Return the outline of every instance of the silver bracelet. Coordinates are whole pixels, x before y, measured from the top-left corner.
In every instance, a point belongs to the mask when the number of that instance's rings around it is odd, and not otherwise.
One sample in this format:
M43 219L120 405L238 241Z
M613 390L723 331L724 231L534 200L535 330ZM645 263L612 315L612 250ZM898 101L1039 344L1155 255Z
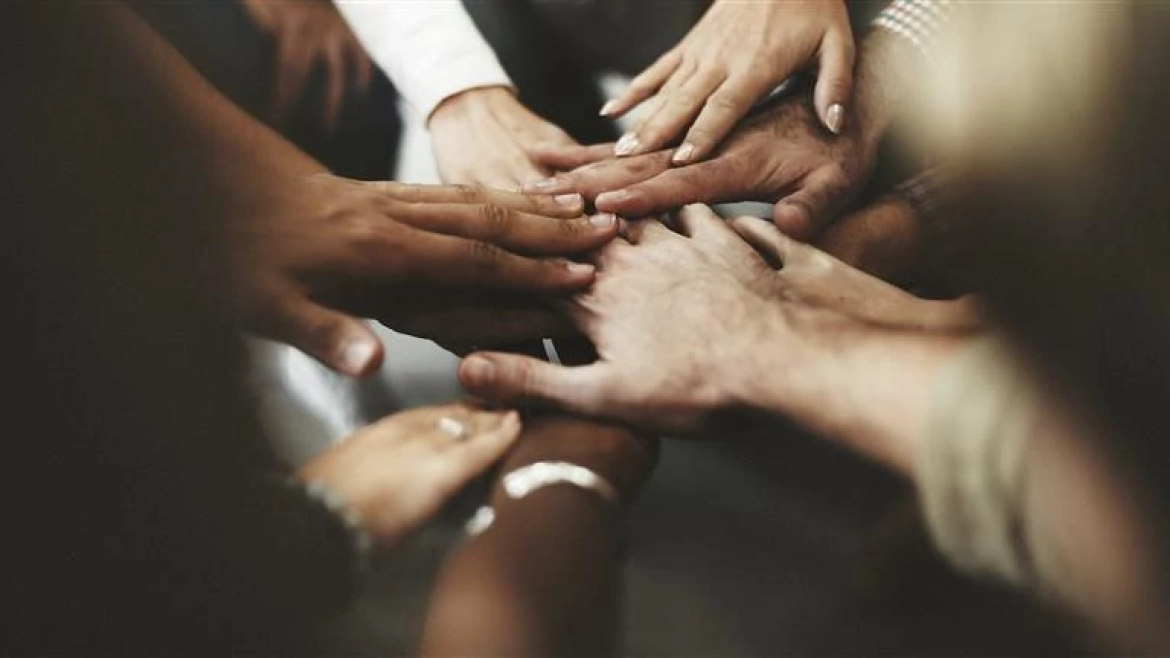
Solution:
M553 485L566 484L595 493L608 503L620 508L621 500L616 488L608 481L590 469L572 463L556 461L545 461L531 464L512 471L503 477L503 488L508 497L515 500L521 499L540 489ZM483 506L477 510L473 517L466 524L465 531L468 536L474 537L486 531L493 525L496 515L495 510L489 506Z
M592 470L572 463L557 461L542 461L525 466L509 473L503 479L504 490L511 499L521 499L542 488L560 484L566 484L596 493L608 503L620 507L621 501L617 491L613 485Z

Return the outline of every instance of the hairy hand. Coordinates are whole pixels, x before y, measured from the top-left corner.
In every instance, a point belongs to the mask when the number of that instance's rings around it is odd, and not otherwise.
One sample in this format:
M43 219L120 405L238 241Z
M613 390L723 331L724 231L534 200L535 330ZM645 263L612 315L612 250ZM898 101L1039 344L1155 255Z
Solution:
M851 122L840 136L833 135L819 125L807 96L789 100L744 123L717 149L710 160L687 166L672 167L670 150L585 164L609 156L606 145L541 150L541 161L553 168L578 169L526 185L524 191L535 194L558 194L579 193L593 200L600 211L631 217L646 216L696 202L708 203L753 200L774 203L774 221L786 233L806 240L833 219L868 181L876 150L876 142L863 136L857 124Z

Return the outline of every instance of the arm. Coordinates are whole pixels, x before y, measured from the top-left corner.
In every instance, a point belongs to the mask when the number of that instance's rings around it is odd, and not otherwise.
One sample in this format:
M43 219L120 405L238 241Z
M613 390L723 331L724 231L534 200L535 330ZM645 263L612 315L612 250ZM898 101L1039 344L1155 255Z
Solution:
M592 492L565 485L546 487L518 500L510 499L498 482L491 499L496 519L488 529L459 547L448 561L431 602L423 646L424 655L507 655L511 656L610 655L616 650L618 623L618 578L621 561L622 510ZM624 429L581 420L552 417L532 420L501 472L507 473L531 463L548 460L567 461L591 469L616 487L625 506L630 504L654 463L653 447Z
M514 190L522 183L548 175L548 171L535 160L533 153L538 146L566 147L576 144L561 130L530 111L516 98L511 81L458 0L427 0L423 2L365 2L336 0L339 8L374 59L427 124L442 181ZM580 208L580 198L570 193L561 198L571 205Z
M429 120L435 109L446 99L469 90L490 87L512 87L511 81L459 0L428 0L424 2L357 2L346 0L335 0L336 5L370 55L424 121Z

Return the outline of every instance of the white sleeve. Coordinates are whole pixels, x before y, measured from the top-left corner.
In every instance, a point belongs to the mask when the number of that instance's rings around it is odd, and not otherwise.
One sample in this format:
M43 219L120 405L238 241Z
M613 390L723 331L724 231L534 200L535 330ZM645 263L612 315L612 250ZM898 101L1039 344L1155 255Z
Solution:
M443 100L463 91L488 86L513 86L491 47L486 42L459 0L333 0L373 60L383 71L410 105L425 121Z

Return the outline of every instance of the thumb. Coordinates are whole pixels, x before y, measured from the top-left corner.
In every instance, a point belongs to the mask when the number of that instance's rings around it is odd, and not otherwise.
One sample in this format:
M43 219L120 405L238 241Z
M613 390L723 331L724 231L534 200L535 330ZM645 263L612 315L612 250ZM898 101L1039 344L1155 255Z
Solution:
M273 324L271 336L303 351L332 369L349 376L362 377L372 374L381 366L384 354L382 345L370 328L360 320L304 300L294 303L286 304Z
M820 57L820 68L814 92L814 102L818 116L826 128L834 134L841 134L844 128L847 107L850 101L853 81L854 48L851 38L840 38L830 34L823 39Z
M508 403L534 402L548 404L579 413L595 413L604 400L606 388L603 383L603 366L595 364L578 367L562 367L529 357L499 353L476 353L464 359L460 366L458 374L460 382L469 393L493 402Z
M773 218L776 227L792 238L803 241L810 240L829 219L833 208L845 201L849 183L836 174L822 172L808 178L803 186L795 192L782 199L774 205Z

